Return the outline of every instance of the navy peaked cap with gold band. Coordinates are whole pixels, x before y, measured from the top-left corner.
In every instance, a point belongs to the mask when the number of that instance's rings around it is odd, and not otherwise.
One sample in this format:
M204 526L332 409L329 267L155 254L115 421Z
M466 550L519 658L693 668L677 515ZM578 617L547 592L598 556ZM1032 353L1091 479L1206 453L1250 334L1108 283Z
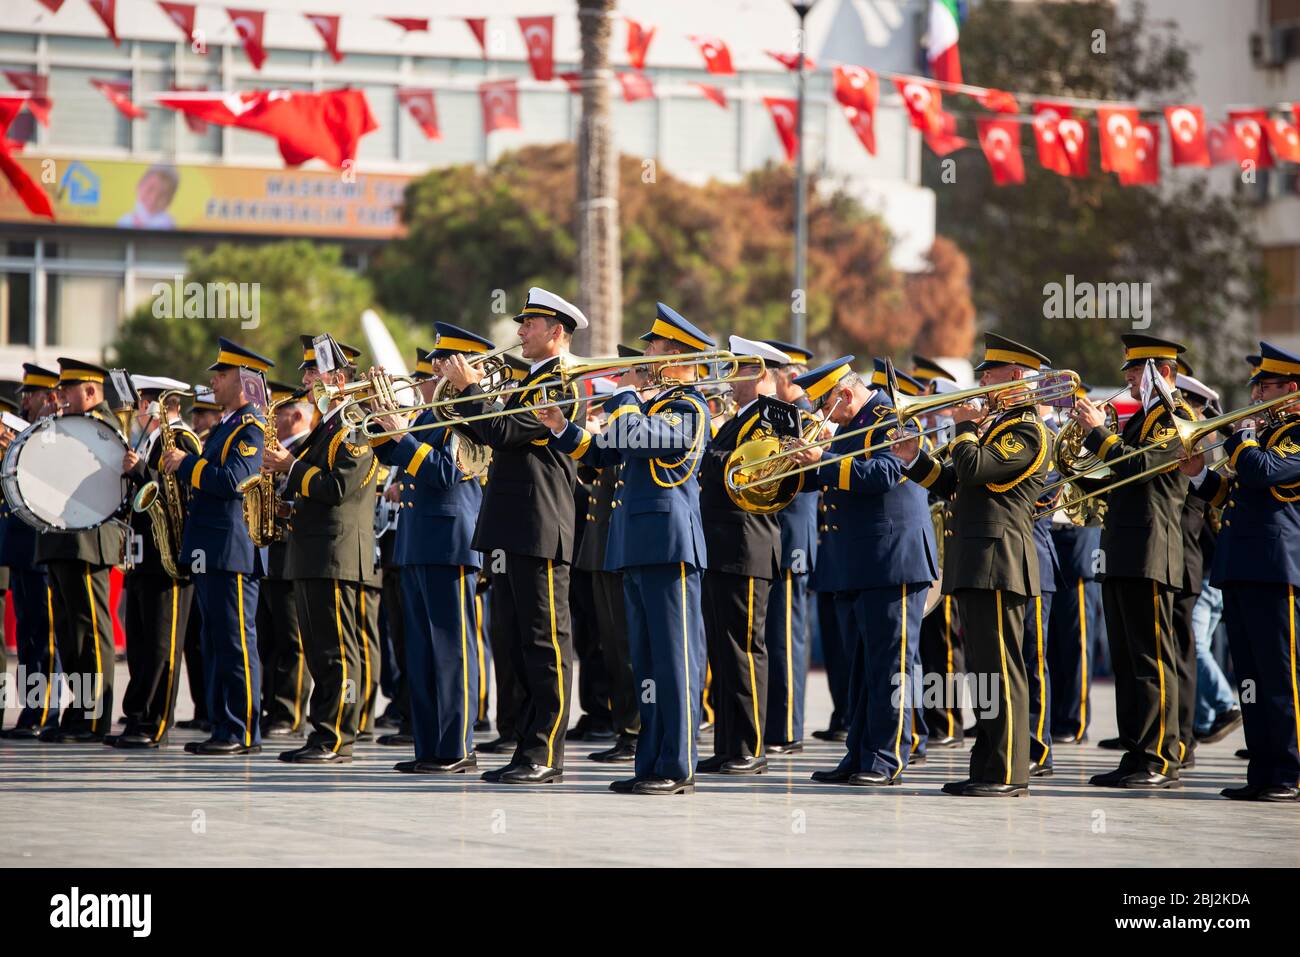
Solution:
M63 385L78 382L93 382L103 384L109 376L108 370L100 366L79 360L61 357L57 360L60 367L58 384Z
M278 402L289 398L303 391L299 385L293 385L277 381L268 381L267 386L270 396L272 402Z
M274 363L269 359L226 338L218 337L218 355L216 361L208 367L208 371L216 371L229 368L247 368L251 370L265 373L269 369L274 367Z
M622 358L627 358L640 357L644 355L643 350L624 345L620 343L617 347L617 355Z
M1122 370L1144 364L1147 359L1173 362L1177 365L1179 355L1186 351L1184 346L1175 342L1141 334L1123 334L1121 339L1125 347L1125 354Z
M815 404L828 394L841 379L852 373L851 365L856 357L852 355L846 355L817 367L793 379L793 383L803 389L808 400Z
M926 384L935 379L940 379L956 382L955 377L936 361L923 356L914 354L912 357L913 367L910 373L911 377Z
M449 323L439 321L434 323L437 335L432 357L436 359L444 359L456 354L482 354L492 351L495 347L492 341L467 330Z
M1266 342L1260 341L1260 356L1248 357L1252 364L1253 373L1250 382L1254 383L1265 379L1279 377L1300 377L1300 356Z
M979 372L1007 365L1021 365L1037 372L1045 365L1050 365L1050 360L1043 354L1020 343L992 332L985 332L984 337L985 353L982 361L976 366L974 371Z
M314 336L304 334L299 336L303 347L303 359L298 368L302 370L317 368L317 360L314 344ZM341 358L347 365L355 365L357 360L361 355L361 350L347 344L338 342L331 338L341 354ZM340 364L340 356L336 356L335 365Z
M415 369L411 377L418 379L431 378L434 373L432 364L434 356L434 350L427 350L417 346Z
M1194 377L1195 373L1193 368L1183 357L1179 356L1176 361L1177 367L1177 374L1189 377Z
M504 358L511 371L511 379L514 381L521 381L527 377L531 370L531 363L517 356L507 353Z
M926 385L917 379L896 369L895 373L896 383L899 393L909 396L916 396L925 391ZM873 358L873 371L870 382L873 386L884 388L887 384L885 359L880 358Z
M58 385L59 373L32 363L23 363L23 377L20 392L53 389Z
M663 302L658 302L655 320L650 330L639 338L643 341L651 341L663 339L679 342L697 351L706 351L716 348L716 341Z
M561 297L539 287L530 287L524 308L514 317L516 322L521 322L530 317L537 316L556 319L571 332L587 328L589 324L586 315L574 305Z
M777 340L762 340L767 344L786 354L793 364L807 365L813 357L814 353L809 349L790 343Z

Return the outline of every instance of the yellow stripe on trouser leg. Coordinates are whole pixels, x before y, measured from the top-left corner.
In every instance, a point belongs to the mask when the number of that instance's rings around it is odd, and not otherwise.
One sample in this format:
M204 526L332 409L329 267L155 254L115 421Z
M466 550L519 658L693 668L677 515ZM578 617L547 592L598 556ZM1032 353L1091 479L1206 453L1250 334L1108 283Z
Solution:
M549 609L551 642L554 650L557 673L558 709L555 723L548 737L548 754L547 767L554 767L554 741L565 713L565 693L561 651L557 641L556 616L553 581L553 560L547 559L548 601Z
M750 683L750 693L754 724L757 740L754 757L760 756L763 749L761 720L759 710L755 667L752 647L753 641L754 580L751 575L748 580L746 652Z
M251 746L251 733L253 717L252 709L251 678L246 630L242 581L242 574L237 572L237 600L241 647L243 660L246 710L246 719L244 741L246 747Z
M103 693L104 677L96 610L95 599L90 570L87 564L85 574L85 582L89 604L96 663L96 673L94 699L99 702ZM90 724L92 732L97 730L99 718L95 716ZM102 704L94 709L95 711L102 711ZM109 715L110 723L113 716Z
M792 640L793 636L792 623L792 572L788 569L786 574L785 613L787 707L787 728L786 741L793 741L793 717L794 691L793 687L794 677Z
M1296 599L1294 585L1288 584L1289 651L1290 655L1290 672L1292 687L1293 718L1296 725L1297 742L1300 742L1300 685L1298 687L1297 658Z
M469 707L467 631L468 631L465 615L465 590L464 565L459 567L459 599L458 606L461 629L461 661L463 692L463 711L462 732L460 737L461 757L466 757L465 742L468 735Z
M687 594L684 562L680 562L680 598L682 626L685 686L686 718L685 732L686 736L686 766L688 770L688 776L693 776L694 763L693 754L693 744L694 732L691 702L690 679L690 652L687 619Z
M57 679L54 673L54 667L56 659L55 634L53 619L52 600L52 587L47 583L45 587L47 600L48 644L48 653L47 678L40 725L43 728L47 720L52 689Z
M1153 605L1153 618L1158 677L1159 695L1159 715L1158 738L1156 744L1156 753L1162 762L1160 774L1166 774L1168 770L1168 760L1164 757L1162 749L1165 735L1165 722L1164 718L1165 700L1166 695L1163 662L1160 652L1162 637L1160 626L1159 591L1158 585L1153 579L1152 583Z
M1042 600L1041 596L1035 596L1037 636L1036 637L1037 663L1039 694L1039 704L1038 709L1040 713L1036 734L1038 740L1045 750L1039 764L1044 763L1050 750L1046 743L1044 735L1044 727L1046 716L1046 701L1047 693L1045 669L1045 652L1043 636Z
M954 664L953 646L951 638L951 596L943 596L944 614L944 637L946 649L946 675L952 675ZM955 737L955 723L954 716L957 707L956 702L952 702L953 706L944 708L947 717L948 737Z
M907 584L902 584L902 604L900 634L900 654L899 673L901 698L900 696L898 725L894 752L896 761L895 778L901 771L901 744L907 699L907 690L906 686L907 678L906 666L907 658Z
M1087 705L1089 670L1088 663L1088 639L1086 623L1086 610L1085 583L1081 578L1077 584L1078 590L1081 656L1081 667L1080 684L1081 688L1079 729L1076 735L1076 741L1081 741L1086 733L1087 721Z
M486 718L487 684L485 668L485 652L482 625L482 603L481 596L476 594L474 598L475 606L475 622L477 653L479 669L478 696L478 707L477 716L481 719Z
M166 729L169 716L172 710L172 697L174 685L173 677L176 663L176 639L179 584L173 579L171 586L171 605L169 651L166 702L165 709L157 731L154 740L160 741Z
M367 621L365 603L366 591L363 584L359 588L359 623L360 645L363 662L363 687L360 699L362 706L358 727L360 731L366 730L367 716L370 709L371 670L368 645L369 635L366 627Z
M297 645L298 661L297 675L295 691L294 712L293 730L297 730L301 723L301 702L305 656L304 649L302 643L300 629L295 628L295 637Z
M1002 680L1003 685L1007 720L1006 767L1005 784L1012 785L1013 738L1014 734L1014 717L1011 704L1009 676L1007 668L1003 621L1003 607L1001 589L995 591L996 597L997 626Z
M336 579L333 583L334 589L336 628L342 675L342 680L339 693L339 701L334 729L335 739L332 751L338 754L341 743L341 721L347 690L347 666L341 617L341 595L339 583Z

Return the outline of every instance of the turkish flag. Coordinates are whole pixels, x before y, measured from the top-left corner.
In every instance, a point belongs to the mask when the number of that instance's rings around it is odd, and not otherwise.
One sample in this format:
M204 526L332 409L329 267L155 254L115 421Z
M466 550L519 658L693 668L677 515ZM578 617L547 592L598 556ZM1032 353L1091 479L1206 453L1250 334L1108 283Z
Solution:
M1207 127L1206 138L1207 150L1209 158L1209 165L1213 166L1228 163L1236 164L1238 160L1235 145L1229 125L1225 121Z
M159 0L159 6L167 16L178 28L186 39L193 44L196 14L196 4L169 2L165 0Z
M923 133L923 138L928 147L940 157L945 156L954 151L967 147L969 143L965 138L949 133L937 132L939 133Z
M719 87L702 83L696 82L692 84L697 87L703 94L708 99L725 109L729 108L725 91Z
M1102 171L1118 172L1121 179L1138 174L1136 129L1138 122L1138 114L1136 108L1118 107L1105 107L1097 109Z
M955 130L955 118L943 111L941 93L938 87L928 82L908 77L895 77L893 81L908 111L913 126L923 133L951 137Z
M565 72L558 75L558 78L564 81L569 91L574 94L581 94L582 90L582 76L580 72Z
M29 105L29 97L24 95L0 94L0 174L7 180L29 211L35 215L54 219L52 200L44 190L13 157L11 147L4 135L13 120L25 105Z
M980 146L989 164L995 186L1025 183L1025 170L1023 158L1020 151L1021 137L1019 121L989 118L976 118L976 124Z
M207 133L209 125L206 121L196 116L186 113L182 113L183 117L190 132L196 135L203 135ZM207 86L186 87L178 86L174 86L170 89L174 92L207 92Z
M1300 130L1297 129L1297 125L1280 116L1268 118L1265 124L1267 139L1272 152L1278 160L1294 163L1300 163Z
M105 25L109 37L115 45L120 46L120 40L116 34L115 25L116 0L87 0L88 4Z
M1159 182L1159 157L1160 129L1157 123L1139 122L1134 133L1136 145L1135 152L1136 166L1130 173L1120 172L1119 178L1122 185L1151 185Z
M65 0L38 0L41 4L53 13L58 13Z
M435 91L431 88L408 88L398 87L397 98L399 104L406 107L414 121L419 125L428 140L441 140L435 102Z
M142 119L147 116L146 111L131 101L130 96L131 85L129 81L108 81L92 78L89 82L107 98L122 113L130 120Z
M1270 168L1274 165L1265 130L1268 123L1268 116L1266 110L1241 110L1228 112L1228 126L1235 147L1238 163L1254 162L1256 169Z
M544 16L542 17L519 17L518 21L527 50L529 62L535 79L539 81L551 81L554 76L554 16Z
M763 51L769 56L786 67L789 71L794 72L799 69L799 53L791 53L779 52L768 50ZM816 70L813 59L805 54L803 58L806 70Z
M704 37L691 35L687 38L696 44L704 58L707 72L719 75L732 75L736 72L733 67L729 49L724 41L718 38Z
M798 105L797 100L790 98L764 97L763 102L770 112L778 135L783 145L787 160L792 162L796 154L798 143Z
M517 130L521 129L518 113L518 88L516 79L505 79L481 83L479 88L483 117L484 131L488 133L498 130Z
M836 65L833 71L833 89L835 98L842 106L854 108L874 115L879 96L878 76L871 70L857 65Z
M874 124L874 115L872 111L851 106L842 106L845 117L859 140L868 153L872 156L876 155L876 146Z
M628 27L627 50L630 65L637 70L643 70L649 46L656 32L656 27L646 27L640 23L629 18L625 18Z
M241 40L247 55L254 68L259 70L266 59L266 53L262 43L264 30L264 11L259 11L227 8L226 11Z
M991 111L1001 113L1018 113L1020 109L1018 103L1012 94L996 89L985 89L981 92L973 95L977 101L985 108Z
M1086 177L1088 173L1087 127L1074 118L1070 107L1048 102L1033 103L1034 116L1033 123L1039 160L1044 167L1063 176Z
M429 31L429 18L385 17L383 18L402 28L406 32L412 32Z
M1187 165L1206 167L1211 165L1209 152L1206 139L1206 125L1202 108L1194 105L1179 105L1165 108L1165 115L1170 134L1172 164L1176 166Z
M655 92L651 80L642 73L630 72L618 72L617 78L622 88L624 101L629 103L645 99L651 99L655 97Z
M466 23L475 37L480 46L483 58L486 59L488 54L486 43L486 18L465 18Z
M48 76L32 72L11 71L5 70L3 75L15 88L32 94L25 101L26 107L41 125L48 127L50 114L53 104L47 95L48 85Z
M216 125L231 126L267 134L276 139L286 164L295 166L315 157L338 169L355 157L357 144L361 137L378 128L363 92L349 89L318 92L283 90L202 93L196 92L157 94L160 105L189 114Z
M308 13L303 14L312 24L321 36L330 55L336 63L342 61L344 55L338 51L340 24L340 16Z

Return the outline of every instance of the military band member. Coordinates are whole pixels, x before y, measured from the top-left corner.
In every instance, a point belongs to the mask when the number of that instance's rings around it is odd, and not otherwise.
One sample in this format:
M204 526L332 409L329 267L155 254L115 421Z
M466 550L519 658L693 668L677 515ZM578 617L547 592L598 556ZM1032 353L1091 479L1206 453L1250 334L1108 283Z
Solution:
M285 763L315 765L350 763L370 679L363 666L361 597L363 584L376 581L372 483L378 466L368 444L353 444L341 411L346 401L335 394L319 422L299 445L297 452L269 449L264 455L264 471L287 474L286 485L294 493L284 575L294 583L297 612L314 687L308 705L308 719L312 726L305 745L278 755ZM355 353L328 339L325 345L332 351L327 364L316 354L311 337L304 336L303 387L309 390L318 382L328 387L344 387L356 375Z
M262 735L280 737L300 733L306 716L306 707L312 687L297 607L294 582L286 577L288 542L281 540L267 545L267 570L260 583L257 616L259 655L263 668L262 698L263 706ZM296 454L309 433L312 414L311 397L298 386L277 382L268 382L271 402L283 402L275 411L276 438L282 448ZM282 502L291 503L294 491L281 476L278 480ZM297 393L297 401L285 401Z
M591 565L586 549L587 518L593 494L593 487L598 471L592 467L578 466L574 494L575 517L574 560L571 565L569 598L574 647L578 670L576 700L581 712L566 734L566 741L609 741L614 739L610 707L610 685L605 666L596 614ZM593 389L600 383L593 382Z
M517 727L518 745L507 766L484 773L484 781L532 786L562 778L565 736L571 700L572 637L568 603L569 571L574 539L574 460L555 447L549 430L528 412L486 419L465 426L466 434L495 451L473 542L493 571L492 630L501 639L500 654L510 654L523 696ZM536 405L556 379L556 364L567 351L573 332L588 326L585 314L560 297L533 286L523 310L517 317L523 357L533 364L505 408ZM437 368L463 396L481 396L482 371L455 355ZM460 406L467 416L484 411L485 402L471 401Z
M849 639L853 664L847 752L834 770L813 772L813 781L864 786L892 786L912 759L915 701L914 681L919 675L918 645L927 592L938 576L937 553L926 490L904 478L902 461L887 448L823 464L817 472L827 510L828 529L818 558L828 571L821 583L835 593L839 631ZM795 456L800 465L861 450L900 435L897 417L887 395L851 370L852 356L844 356L797 379L816 409L841 432L870 431L837 439L827 449L815 448ZM883 381L884 362L876 360ZM913 380L909 384L918 392L921 385ZM900 374L900 386L909 380Z
M1048 466L1049 437L1035 410L1032 389L1015 384L1049 362L1038 352L994 333L985 333L985 358L977 368L983 384L1010 384L1008 389L984 403L965 403L951 410L957 431L947 464L936 462L911 439L897 447L897 454L908 464L907 477L942 495L955 494L953 535L946 544L943 573L943 591L957 595L969 667L982 685L989 675L999 699L977 707L977 735L970 761L970 779L944 785L946 793L976 797L1014 797L1027 793L1030 773L1027 680L1022 652L1027 607L1040 590L1037 550L1033 538L1033 514ZM979 434L982 419L988 430Z
M1102 589L1109 645L1114 669L1119 740L1125 753L1116 770L1092 777L1093 785L1140 789L1160 789L1178 786L1179 746L1177 651L1172 619L1174 594L1183 584L1184 554L1181 515L1188 479L1174 468L1139 482L1132 482L1109 493L1100 547L1104 557ZM1185 350L1180 344L1140 334L1122 335L1126 352L1122 369L1132 397L1143 403L1117 436L1105 428L1103 411L1085 397L1077 398L1073 415L1088 431L1083 445L1105 462L1144 445L1148 450L1112 466L1112 479L1125 479L1157 465L1176 462L1181 454L1168 411L1148 383L1145 397L1142 382L1148 359L1168 386L1185 419L1192 413L1176 391L1177 355Z
M802 752L805 693L809 657L808 634L808 581L816 563L820 491L816 482L808 480L794 501L777 513L781 544L779 575L769 593L765 640L769 658L768 685L765 728L765 750L768 755ZM789 343L769 340L765 343L790 357L791 361L773 370L776 399L810 412L812 406L794 379L806 372L812 352Z
M471 545L482 498L482 485L458 466L457 445L467 440L444 425L392 438L371 440L377 456L385 464L402 470L402 514L396 530L394 560L402 577L405 661L415 752L414 760L398 762L394 769L407 773L461 774L478 766L472 738L478 705L479 665L476 643L477 621L475 599L481 556ZM431 402L435 385L434 364L455 355L474 356L493 351L493 342L449 323L436 322L437 347L418 361L416 375L421 381L420 402ZM391 413L378 419L380 430L391 431L401 427L401 418ZM411 425L432 425L439 421L433 410L421 411Z
M1297 647L1300 630L1300 355L1262 341L1251 379L1251 402L1265 402L1287 395L1297 396L1297 403L1284 405L1260 421L1244 421L1223 447L1236 479L1206 469L1203 456L1193 456L1183 467L1193 478L1196 494L1225 509L1210 582L1224 591L1224 616L1236 676L1242 688L1253 688L1254 694L1241 696L1249 764L1246 785L1224 789L1222 795L1231 799L1294 803L1300 796L1300 714L1297 705L1300 670Z
M240 755L260 752L261 666L257 650L256 619L258 580L265 570L265 553L253 545L243 516L241 484L261 467L264 438L264 420L244 392L241 369L263 374L272 366L270 360L227 339L219 337L217 360L209 367L213 397L225 410L222 420L210 430L200 455L179 447L163 455L160 466L190 487L190 501L180 558L190 566L197 603L201 608L206 697L212 734L207 741L186 743L186 752L199 755Z
M4 524L0 536L0 564L8 569L15 613L17 663L26 680L17 687L24 701L15 726L3 732L3 737L13 740L33 740L58 721L62 689L54 678L60 671L55 630L52 585L43 566L36 562L37 531L11 511L7 503L0 496L0 515ZM57 400L58 373L31 363L23 363L24 374L20 388L20 412L25 421L32 422L54 410Z
M42 532L37 540L36 561L44 565L53 586L53 611L59 658L64 672L79 676L77 698L64 710L59 728L47 728L39 740L60 743L101 742L109 729L113 714L114 643L109 598L109 575L112 566L121 560L124 543L122 528L109 521L95 529L79 532ZM57 388L58 400L64 414L79 414L96 418L118 430L117 420L104 399L107 369L73 359L59 358L60 372Z
M1051 611L1056 591L1060 565L1051 531L1053 514L1036 518L1034 524L1034 539L1038 557L1040 593L1032 598L1026 616L1025 640L1022 654L1025 662L1029 696L1030 757L1030 777L1044 777L1053 775L1052 737L1051 732L1051 683L1049 661ZM1049 441L1054 441L1060 426L1055 410L1049 406L1038 406L1038 413L1049 433ZM1035 502L1036 511L1042 512L1056 504L1060 495L1060 489L1051 489ZM1049 486L1060 478L1053 462L1043 482Z
M604 403L609 415L605 431L595 436L551 410L538 415L555 436L552 445L581 462L607 468L622 462L623 486L614 501L604 567L623 574L628 638L642 718L633 778L612 782L614 792L659 795L693 792L699 712L705 668L704 624L701 612L701 573L706 564L706 546L700 511L700 485L694 479L710 427L706 401L695 387L696 365L658 366L658 379L668 385L644 402L635 390L646 384L635 370L624 375L619 389ZM655 322L645 336L647 356L687 353L714 348L713 340L669 307L658 302Z
M164 569L152 522L146 514L133 511L130 518L131 533L128 543L128 569L125 578L127 656L129 679L122 703L127 725L120 734L107 736L105 741L120 749L154 749L164 744L173 722L193 586L182 565L179 539L165 545L173 551L179 578L174 578ZM180 395L170 396L164 406L161 400L163 391L188 391L187 384L171 378L135 375L131 379L138 395L136 417L141 429L134 447L125 454L122 469L136 489L148 481L160 481L159 464L161 459L160 424L165 415L177 449L199 454L199 440L181 418ZM178 480L183 516L188 509L188 493Z

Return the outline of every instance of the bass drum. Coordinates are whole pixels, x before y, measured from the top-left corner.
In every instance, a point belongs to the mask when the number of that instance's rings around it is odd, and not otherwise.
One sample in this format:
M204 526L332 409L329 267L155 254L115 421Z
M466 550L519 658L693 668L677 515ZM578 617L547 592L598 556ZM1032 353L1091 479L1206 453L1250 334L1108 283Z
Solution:
M42 532L76 532L94 529L122 513L129 501L129 486L122 473L122 459L129 447L113 425L83 414L44 418L16 436L0 461L0 487L11 510L30 526Z

